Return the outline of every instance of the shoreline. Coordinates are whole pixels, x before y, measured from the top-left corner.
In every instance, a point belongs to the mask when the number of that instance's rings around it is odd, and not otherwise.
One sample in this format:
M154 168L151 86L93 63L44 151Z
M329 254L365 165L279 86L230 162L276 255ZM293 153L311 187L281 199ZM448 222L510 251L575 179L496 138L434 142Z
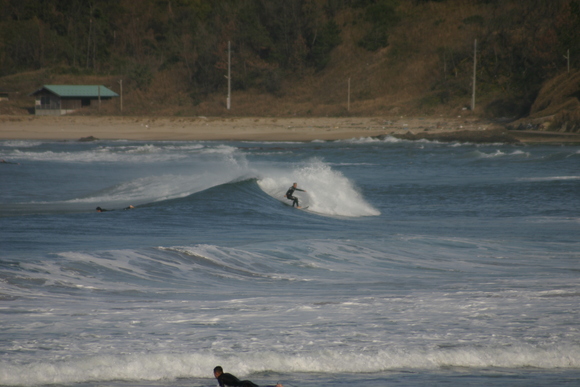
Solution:
M303 142L317 140L338 140L356 138L390 136L412 140L424 139L443 141L455 141L481 143L503 142L510 143L580 143L580 134L509 130L501 125L472 118L425 118L403 117L390 118L376 117L282 117L171 117L85 116L0 116L0 140L40 140L75 141L83 139L161 141L286 141Z

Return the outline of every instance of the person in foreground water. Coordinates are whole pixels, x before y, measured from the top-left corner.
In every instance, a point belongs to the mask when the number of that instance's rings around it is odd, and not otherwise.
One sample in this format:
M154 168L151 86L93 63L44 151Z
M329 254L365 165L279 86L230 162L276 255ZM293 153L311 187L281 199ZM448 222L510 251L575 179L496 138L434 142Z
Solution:
M293 183L293 184L288 190L285 195L286 199L294 201L292 207L296 206L297 208L301 208L299 204L298 198L297 198L293 196L295 190L296 191L306 192L307 191L297 188L297 183Z
M223 372L223 368L220 366L216 366L213 371L214 375L218 382L220 387L232 386L233 387L260 387L252 382L248 380L241 381L238 378L231 374ZM283 387L283 385L278 383L274 386L265 386L268 387Z

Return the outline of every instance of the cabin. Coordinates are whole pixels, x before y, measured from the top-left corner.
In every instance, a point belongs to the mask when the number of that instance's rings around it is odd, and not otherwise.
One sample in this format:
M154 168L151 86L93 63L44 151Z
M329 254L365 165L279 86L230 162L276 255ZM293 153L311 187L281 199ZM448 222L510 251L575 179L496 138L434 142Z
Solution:
M68 114L85 107L98 106L102 101L109 100L120 95L102 85L45 85L29 95L35 97L35 115L63 115Z

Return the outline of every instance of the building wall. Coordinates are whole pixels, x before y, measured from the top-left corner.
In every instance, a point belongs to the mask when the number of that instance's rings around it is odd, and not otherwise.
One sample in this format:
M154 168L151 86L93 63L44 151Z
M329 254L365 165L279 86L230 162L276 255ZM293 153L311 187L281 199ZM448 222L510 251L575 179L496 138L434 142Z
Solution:
M36 95L35 108L35 115L52 115L50 116L68 114L85 106L90 105L90 102L83 101L79 98L61 98L50 93L40 93Z
M56 96L49 93L40 93L36 95L35 110L40 110L47 109L51 110L60 109L60 97Z
M56 116L65 115L74 112L75 110L55 109L38 109L40 110L35 110L35 115L40 116Z
M61 99L61 109L72 110L80 109L82 106L81 99Z
M35 115L61 115L68 114L85 107L98 106L98 98L62 98L51 93L44 91L35 94L36 99L35 102ZM109 100L112 98L101 98L101 101Z

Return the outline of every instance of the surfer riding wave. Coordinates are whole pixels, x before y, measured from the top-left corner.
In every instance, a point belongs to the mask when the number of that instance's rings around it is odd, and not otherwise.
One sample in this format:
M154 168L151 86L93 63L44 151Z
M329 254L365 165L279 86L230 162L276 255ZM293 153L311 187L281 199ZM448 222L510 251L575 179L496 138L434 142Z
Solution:
M296 191L306 192L307 191L297 188L297 183L293 183L293 184L288 190L285 195L286 198L293 201L292 207L296 206L297 208L301 208L299 204L299 199L293 196L295 190Z

